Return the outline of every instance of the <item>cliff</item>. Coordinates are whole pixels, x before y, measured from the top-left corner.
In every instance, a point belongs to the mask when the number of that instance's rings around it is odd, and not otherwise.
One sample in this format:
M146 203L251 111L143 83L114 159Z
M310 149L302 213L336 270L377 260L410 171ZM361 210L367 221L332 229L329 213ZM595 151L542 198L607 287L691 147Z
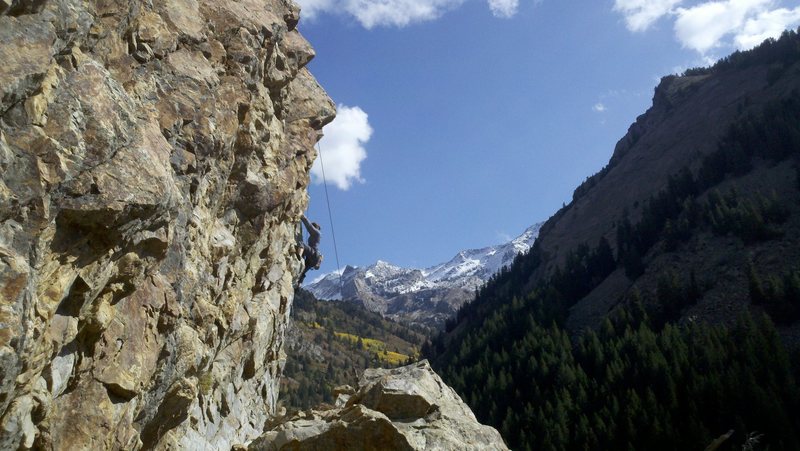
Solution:
M0 323L0 449L228 448L261 435L266 420L275 409L284 335L293 294L293 281L301 266L295 238L297 220L307 203L308 174L320 128L334 117L334 105L304 67L315 53L295 29L299 11L289 0L115 2L104 0L1 0L0 5Z

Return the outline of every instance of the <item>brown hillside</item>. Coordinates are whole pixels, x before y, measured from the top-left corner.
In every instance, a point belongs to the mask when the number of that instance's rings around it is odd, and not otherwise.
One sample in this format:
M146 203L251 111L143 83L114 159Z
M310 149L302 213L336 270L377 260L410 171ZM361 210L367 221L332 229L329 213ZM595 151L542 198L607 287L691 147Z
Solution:
M698 75L664 77L655 91L652 107L633 124L624 138L619 141L607 167L576 189L573 201L550 219L542 229L539 242L546 263L537 270L537 279L552 273L556 266L563 265L566 255L584 243L594 247L602 236L608 239L613 249L617 250L616 227L625 215L635 224L639 219L646 200L665 188L670 177L686 167L695 173L704 158L718 148L719 141L733 123L749 115L759 115L767 105L800 88L800 63L795 62L776 74L776 65L755 65L737 70L717 70ZM642 258L647 269L641 277L631 280L620 267L571 309L567 325L573 332L598 325L611 309L636 292L654 292L659 278L670 271L685 281L693 271L703 285L703 296L697 304L683 312L683 320L700 317L713 322L730 320L750 303L746 270L751 263L762 272L778 274L782 271L796 268L800 255L800 223L795 213L800 202L796 185L795 163L791 160L778 163L754 161L754 169L743 176L730 177L713 189L725 194L733 188L745 199L776 195L793 211L789 220L781 226L781 237L763 242L747 244L733 236L716 236L708 231L697 231L677 249L666 252L662 243L656 245ZM697 201L705 202L707 193L700 194Z

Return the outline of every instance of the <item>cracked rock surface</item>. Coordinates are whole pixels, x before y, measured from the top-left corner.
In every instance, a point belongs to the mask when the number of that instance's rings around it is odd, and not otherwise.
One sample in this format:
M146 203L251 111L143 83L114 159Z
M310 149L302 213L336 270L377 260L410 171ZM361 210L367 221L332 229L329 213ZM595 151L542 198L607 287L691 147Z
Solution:
M305 67L315 53L295 28L300 10L288 0L159 0L120 2L107 0L0 0L0 449L226 449L259 436L276 405L284 335L293 294L293 282L302 264L297 256L296 224L307 203L306 190L320 128L333 118L335 107Z
M357 390L338 386L334 393L338 395L336 407L328 410L312 410L275 422L263 436L251 443L249 449L256 451L300 450L477 450L508 450L497 430L479 423L470 409L451 388L446 385L430 366L426 359L418 363L395 369L367 369L362 376Z

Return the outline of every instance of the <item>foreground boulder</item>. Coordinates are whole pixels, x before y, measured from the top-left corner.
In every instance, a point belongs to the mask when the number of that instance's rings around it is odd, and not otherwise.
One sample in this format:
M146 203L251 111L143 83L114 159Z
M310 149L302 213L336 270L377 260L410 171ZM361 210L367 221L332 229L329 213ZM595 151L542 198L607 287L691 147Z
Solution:
M281 422L251 444L249 449L262 451L287 450L508 450L496 429L479 423L470 409L460 398L431 368L426 359L415 364L395 369L368 369L362 376L357 390L350 394L346 387L337 388L338 397L335 408L328 410L302 412Z

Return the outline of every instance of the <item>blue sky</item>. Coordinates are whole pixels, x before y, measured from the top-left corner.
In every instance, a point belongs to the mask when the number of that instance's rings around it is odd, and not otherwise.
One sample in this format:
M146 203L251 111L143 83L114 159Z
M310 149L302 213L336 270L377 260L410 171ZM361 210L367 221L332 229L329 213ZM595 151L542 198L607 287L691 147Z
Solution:
M538 0L300 0L303 11L299 28L318 53L309 68L339 106L339 118L326 128L321 147L341 264L365 265L381 259L403 266L428 266L448 259L461 249L500 243L556 212L580 182L603 167L631 123L650 106L653 90L661 76L706 64L739 48L748 48L786 28L800 26L800 2L772 0L610 0L600 1ZM309 217L323 225L323 268L308 278L337 269L323 185L315 183L310 189Z

